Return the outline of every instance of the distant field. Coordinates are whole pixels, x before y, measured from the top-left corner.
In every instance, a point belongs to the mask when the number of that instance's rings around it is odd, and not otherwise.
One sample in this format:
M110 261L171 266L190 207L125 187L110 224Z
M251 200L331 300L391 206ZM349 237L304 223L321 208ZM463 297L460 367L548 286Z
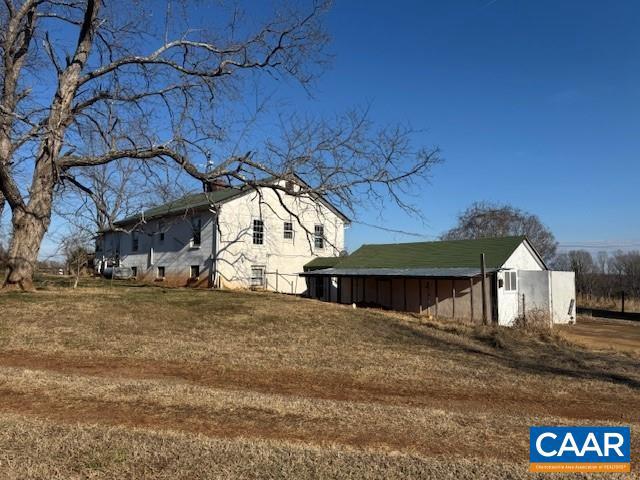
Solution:
M75 291L53 278L39 292L0 294L0 478L101 478L231 478L526 478L529 425L618 424L640 428L640 356L596 345L578 346L565 340L568 333L524 333L513 330L461 326L436 322L422 323L414 316L359 309L273 294L172 289L90 280ZM631 457L638 458L640 445L635 441Z

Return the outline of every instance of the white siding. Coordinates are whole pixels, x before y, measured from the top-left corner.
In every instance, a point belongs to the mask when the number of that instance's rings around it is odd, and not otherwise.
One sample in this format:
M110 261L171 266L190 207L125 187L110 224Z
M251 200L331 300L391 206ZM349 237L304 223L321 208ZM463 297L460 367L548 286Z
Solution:
M281 204L276 193L271 189L263 188L260 193L252 192L221 205L218 224L219 234L217 268L219 286L226 288L248 288L252 265L266 267L266 289L289 293L303 293L306 289L306 281L297 275L303 271L303 266L317 256L337 256L344 248L344 221L322 203L309 198L281 195L285 208ZM252 225L254 219L261 219L264 223L264 245L254 245ZM315 249L313 234L315 225L323 225L326 241L323 249ZM293 222L293 239L284 239L284 222Z
M541 271L545 270L544 266L526 242L522 242L503 265L503 269L508 269L512 271L516 271L517 277L517 289L514 291L507 291L505 287L505 271L498 272L498 281L503 280L503 286L498 288L497 294L498 306L498 324L507 326L512 325L521 310L521 297L519 292L521 279L521 270L532 271Z
M544 265L539 260L532 250L528 246L526 242L522 242L514 251L507 261L504 263L503 268L507 268L521 270L536 270L538 271L545 270Z
M165 267L165 283L172 285L185 285L189 284L190 267L198 264L200 271L198 285L205 286L209 284L209 277L212 273L212 262L215 240L214 216L208 211L191 213L183 216L165 217L159 220L152 220L136 228L138 236L138 250L133 251L133 235L125 232L106 232L104 241L105 249L101 254L108 258L114 258L119 254L121 266L136 267L139 279L152 281L156 279L158 267ZM192 245L193 232L190 221L195 217L201 218L201 241L199 246ZM164 240L161 240L160 228L163 224Z

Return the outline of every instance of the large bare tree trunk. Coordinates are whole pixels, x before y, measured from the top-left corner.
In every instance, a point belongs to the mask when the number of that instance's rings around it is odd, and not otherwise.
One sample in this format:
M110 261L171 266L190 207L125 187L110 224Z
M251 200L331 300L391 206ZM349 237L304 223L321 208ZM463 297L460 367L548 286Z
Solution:
M15 210L12 219L13 231L9 248L7 264L8 269L3 288L11 290L15 289L26 290L33 290L33 284L32 280L35 269L40 246L48 225L48 221L38 216L26 213L21 210Z

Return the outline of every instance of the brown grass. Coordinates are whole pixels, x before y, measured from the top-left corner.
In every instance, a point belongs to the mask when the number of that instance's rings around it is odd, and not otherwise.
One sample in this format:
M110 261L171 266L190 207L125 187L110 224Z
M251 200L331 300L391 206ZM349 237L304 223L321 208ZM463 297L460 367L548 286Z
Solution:
M579 347L555 330L520 331L429 321L410 315L347 307L274 294L183 290L94 283L74 291L51 285L37 293L0 295L0 478L321 478L526 478L529 425L550 424L640 424L640 358L634 355Z
M615 297L606 297L578 294L577 301L578 306L583 307L607 310L621 311L622 305L621 297L619 295ZM640 298L628 297L625 300L625 312L640 312Z

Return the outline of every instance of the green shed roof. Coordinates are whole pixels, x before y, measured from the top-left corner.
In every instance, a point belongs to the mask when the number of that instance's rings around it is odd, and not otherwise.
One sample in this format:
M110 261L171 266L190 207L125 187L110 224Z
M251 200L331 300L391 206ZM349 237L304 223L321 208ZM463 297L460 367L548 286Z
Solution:
M339 262L335 266L340 269L355 268L450 268L479 267L481 254L485 253L486 268L501 268L514 251L527 238L522 236L512 237L492 238L469 240L437 241L430 242L364 245L349 256L339 258Z
M167 203L146 210L141 214L134 215L115 222L115 225L122 225L138 221L143 217L147 219L155 218L169 215L182 214L190 210L196 210L208 207L208 206L228 200L248 191L247 187L243 189L237 188L225 188L211 192L192 193Z
M317 257L304 265L304 270L309 271L321 269L334 267L341 259L341 257Z

